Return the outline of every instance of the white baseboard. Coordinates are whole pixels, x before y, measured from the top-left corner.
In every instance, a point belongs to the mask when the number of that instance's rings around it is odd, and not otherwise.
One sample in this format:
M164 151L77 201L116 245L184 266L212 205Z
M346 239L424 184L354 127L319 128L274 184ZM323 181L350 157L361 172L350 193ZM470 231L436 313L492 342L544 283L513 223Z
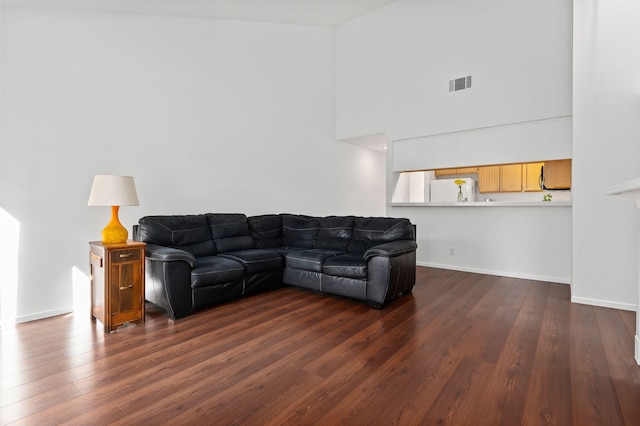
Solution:
M570 280L562 278L532 275L499 271L488 270L477 268L471 268L417 261L417 265L421 266L452 270L490 275L501 276L539 281L550 282L564 284L571 284ZM633 304L623 303L604 300L571 296L571 302L588 305L616 309L630 311L636 311L638 307ZM638 336L636 336L636 358L640 363L640 347L638 341Z
M419 266L431 267L435 268L453 270L475 273L498 276L532 280L565 284L571 284L570 279L555 277L534 275L492 270L477 268L472 268L425 262L419 261L415 263Z
M571 302L576 303L594 306L623 310L630 311L636 311L637 307L636 305L626 303L614 302L605 300L577 297L571 296Z
M23 316L17 317L15 323L23 323L38 320L55 316L60 315L72 313L74 308L68 307L66 308L61 308L49 311L41 312L27 315Z

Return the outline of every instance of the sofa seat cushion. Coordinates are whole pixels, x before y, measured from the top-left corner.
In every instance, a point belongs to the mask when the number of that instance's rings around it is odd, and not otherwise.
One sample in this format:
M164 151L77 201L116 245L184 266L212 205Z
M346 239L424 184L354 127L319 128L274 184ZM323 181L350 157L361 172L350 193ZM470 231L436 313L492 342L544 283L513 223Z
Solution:
M286 255L286 266L291 268L316 272L323 272L323 263L328 259L345 253L339 251L319 249L308 249L310 250L296 251L292 252Z
M360 279L367 279L367 262L361 254L344 254L329 258L324 263L322 269L325 274L333 276Z
M254 273L283 268L283 257L277 250L265 249L249 249L221 254L219 256L241 263L245 268L247 273Z
M208 256L197 258L195 267L191 271L191 288L213 286L237 280L241 280L244 275L245 269L243 265L237 261L219 256Z

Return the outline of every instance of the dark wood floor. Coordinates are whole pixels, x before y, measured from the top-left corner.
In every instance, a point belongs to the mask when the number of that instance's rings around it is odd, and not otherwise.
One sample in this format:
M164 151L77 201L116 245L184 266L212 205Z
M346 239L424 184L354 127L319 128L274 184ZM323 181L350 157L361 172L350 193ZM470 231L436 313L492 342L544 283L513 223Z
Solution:
M307 425L311 424L398 425L450 424L455 425L640 425L640 368L633 359L634 313L570 303L569 286L419 267L415 291L381 311L369 309L364 303L287 288L222 305L174 322L149 304L146 323L105 335L99 324L70 315L24 324L1 332L0 423L33 424L192 424Z

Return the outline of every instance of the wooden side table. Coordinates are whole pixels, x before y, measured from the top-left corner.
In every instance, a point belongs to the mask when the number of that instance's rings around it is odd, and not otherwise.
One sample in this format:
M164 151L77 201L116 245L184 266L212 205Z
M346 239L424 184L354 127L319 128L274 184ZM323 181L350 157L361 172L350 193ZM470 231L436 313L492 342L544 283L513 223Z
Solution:
M144 323L145 313L144 306L145 298L144 291L145 243L130 240L125 243L117 244L104 244L100 241L90 242L91 298L92 302L91 311L92 320L97 318L104 326L104 332L110 332L116 330L120 325L131 322L139 324Z

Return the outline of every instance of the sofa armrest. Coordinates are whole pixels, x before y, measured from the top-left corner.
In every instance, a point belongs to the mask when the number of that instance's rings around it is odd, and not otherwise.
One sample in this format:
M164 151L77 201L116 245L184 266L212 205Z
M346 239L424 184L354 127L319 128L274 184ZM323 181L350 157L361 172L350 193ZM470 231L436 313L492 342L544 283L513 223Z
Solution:
M196 258L191 254L182 250L148 243L146 247L145 290L145 299L166 310L169 316L174 320L189 315L193 309L191 281L191 271L195 265Z
M366 296L366 300L370 307L379 309L398 297L399 295L410 293L415 285L416 271L416 249L410 250L409 246L405 246L407 251L398 255L398 251L393 251L394 255L390 256L380 255L373 255L367 260L368 264L368 278Z
M190 253L186 251L174 248L151 244L147 244L146 249L146 257L151 260L160 261L182 261L187 262L192 269L196 263L196 257Z
M392 257L399 256L403 254L410 253L417 249L417 245L415 241L411 240L396 240L398 241L393 241L374 246L370 248L364 253L363 257L366 261L375 256Z

